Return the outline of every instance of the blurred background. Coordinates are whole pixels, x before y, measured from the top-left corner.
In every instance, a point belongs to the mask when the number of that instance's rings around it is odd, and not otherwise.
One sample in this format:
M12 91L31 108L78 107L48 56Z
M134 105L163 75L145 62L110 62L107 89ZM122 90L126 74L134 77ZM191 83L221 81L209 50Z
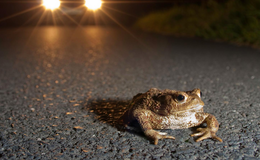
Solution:
M127 27L131 27L148 32L155 32L161 34L189 37L198 37L220 41L224 41L244 45L248 45L256 47L260 46L260 0L252 0L248 1L244 0L135 0L128 1L124 0L73 0L0 0L0 27L12 27L53 25L62 26L73 26L96 25L101 25ZM93 9L91 5L95 5Z
M57 0L61 4L55 9L48 9L43 5L44 1L42 0L0 0L0 26L18 26L23 25L32 26L37 24L40 25L79 25L77 24L85 25L116 25L117 21L121 24L127 25L131 25L139 18L143 16L152 11L154 11L169 8L176 2L174 1L163 1L159 0L147 1L148 0L141 1L137 1L115 0L111 1L107 0L102 0L102 5L99 9L93 10L89 8L85 5L86 1L84 0ZM55 0L48 2L55 7ZM97 0L90 0L90 3L98 3Z

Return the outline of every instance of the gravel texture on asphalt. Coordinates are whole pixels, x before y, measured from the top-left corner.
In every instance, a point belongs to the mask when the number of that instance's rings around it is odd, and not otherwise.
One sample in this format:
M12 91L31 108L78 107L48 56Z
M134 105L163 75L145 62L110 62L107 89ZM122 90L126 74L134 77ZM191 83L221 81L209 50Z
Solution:
M137 32L133 32L134 37L124 30L117 28L93 27L76 28L64 27L41 27L37 28L22 28L0 29L0 36L0 159L141 159L260 159L260 52L254 49L222 43L212 42L194 38L177 38ZM132 97L138 93L146 91L153 87L162 89L187 90L199 88L203 91L204 111L213 114L221 125L217 135L223 139L223 143L208 139L198 143L190 134L194 133L194 129L165 130L168 134L174 136L176 140L167 139L161 140L155 145L147 139L138 127L128 127L126 131L122 131L116 127L116 120L127 108Z

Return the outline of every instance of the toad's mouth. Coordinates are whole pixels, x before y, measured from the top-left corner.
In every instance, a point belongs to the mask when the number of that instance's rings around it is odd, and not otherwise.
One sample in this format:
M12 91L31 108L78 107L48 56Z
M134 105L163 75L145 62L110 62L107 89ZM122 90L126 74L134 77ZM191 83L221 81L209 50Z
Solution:
M191 106L191 108L177 111L173 113L180 113L184 112L197 111L201 110L203 107L203 105L200 105L199 104Z

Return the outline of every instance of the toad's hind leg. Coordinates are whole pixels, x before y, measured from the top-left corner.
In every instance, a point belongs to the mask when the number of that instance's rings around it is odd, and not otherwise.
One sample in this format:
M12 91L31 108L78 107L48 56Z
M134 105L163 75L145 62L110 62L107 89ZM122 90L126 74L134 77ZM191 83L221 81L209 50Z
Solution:
M213 115L209 114L208 115L203 122L203 123L207 123L207 128L199 128L196 130L200 132L196 133L195 133L190 136L202 136L196 140L196 142L209 138L215 139L221 142L222 142L222 139L217 136L216 137L216 133L219 127L219 124L217 120Z
M176 138L172 136L168 136L167 133L161 132L160 132L153 130L152 126L150 122L154 120L153 116L151 112L146 110L141 109L139 110L134 111L134 117L136 118L145 134L149 139L153 140L155 145L157 145L159 139L174 139Z

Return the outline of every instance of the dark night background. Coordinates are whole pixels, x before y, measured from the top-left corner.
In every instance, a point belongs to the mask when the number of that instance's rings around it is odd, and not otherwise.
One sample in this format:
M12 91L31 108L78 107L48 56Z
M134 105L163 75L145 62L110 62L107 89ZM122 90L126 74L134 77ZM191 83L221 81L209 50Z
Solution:
M37 24L42 25L53 25L54 23L57 25L76 25L80 23L82 25L90 24L111 25L116 25L115 21L119 22L125 25L130 25L134 23L137 19L153 11L162 10L168 9L174 5L178 4L193 3L201 3L201 0L193 0L180 1L176 0L168 1L155 0L151 1L126 1L122 0L110 1L103 1L102 10L104 11L87 11L86 7L79 7L84 5L84 1L80 0L70 1L61 1L60 10L55 10L53 13L55 16L54 20L52 17L52 11L45 11L45 7L41 6L41 0L34 0L10 1L2 0L0 3L0 26L32 26ZM72 14L67 12L68 10L72 11ZM63 13L66 12L67 16ZM105 13L109 14L108 17ZM95 16L96 20L93 20ZM41 7L34 8L38 6ZM111 19L112 16L114 20Z

